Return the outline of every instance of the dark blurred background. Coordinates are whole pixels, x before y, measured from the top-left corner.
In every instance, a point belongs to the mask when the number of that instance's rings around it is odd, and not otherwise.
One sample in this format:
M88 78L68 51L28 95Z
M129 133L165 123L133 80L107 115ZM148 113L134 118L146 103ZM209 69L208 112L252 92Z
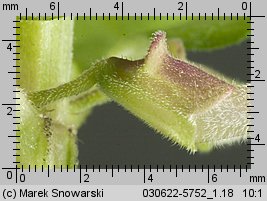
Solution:
M224 169L228 165L229 168L233 168L233 166L244 168L249 159L245 158L248 156L247 150L248 146L244 143L213 150L212 152L203 154L201 153L190 154L186 150L181 149L179 145L175 145L155 132L141 121L129 113L120 106L115 103L109 103L99 107L96 107L84 125L80 128L78 136L79 140L79 161L81 165L87 165L90 169L93 165L98 168L99 164L103 169L107 165L109 169L112 164L115 168L119 165L121 167L132 165L135 169L139 164L141 168L145 165L155 167L158 165L159 168L171 166L181 168L181 164L185 168L197 166L199 169L203 164L206 168L209 164L212 168L215 164L218 169L222 165ZM227 48L208 52L187 52L188 59L208 66L220 72L233 79L241 81L245 83L247 79L247 73L246 62L248 59L247 41Z

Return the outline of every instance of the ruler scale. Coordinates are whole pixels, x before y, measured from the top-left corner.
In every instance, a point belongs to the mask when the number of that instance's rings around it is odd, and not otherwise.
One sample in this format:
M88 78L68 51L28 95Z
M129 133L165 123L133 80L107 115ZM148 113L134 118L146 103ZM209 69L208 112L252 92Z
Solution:
M70 189L79 191L89 189L91 198L99 197L105 200L119 199L140 200L160 198L164 199L175 198L198 200L199 199L226 199L233 198L240 200L252 198L256 200L263 200L267 198L266 175L266 138L263 131L267 130L265 120L266 88L264 62L265 47L264 47L266 31L263 27L266 25L266 17L264 12L265 2L239 1L232 3L216 1L179 1L148 3L140 1L132 2L127 1L71 2L56 1L35 3L26 0L15 3L2 3L1 23L5 30L1 34L1 59L4 63L1 70L1 113L3 121L3 131L1 137L1 181L2 199L22 199L24 193L18 193L23 189L34 189L40 191L45 188L51 200L64 197L72 197ZM245 163L197 163L193 164L180 162L175 164L138 164L134 163L122 164L107 164L81 163L77 165L66 166L42 165L39 169L38 165L28 165L20 164L19 158L22 151L15 145L20 144L21 137L19 134L20 130L15 127L20 124L19 120L20 104L16 102L20 99L17 94L21 92L18 88L20 84L16 81L20 80L20 66L16 63L20 61L21 51L21 34L17 33L22 19L31 20L58 20L67 18L77 21L104 21L109 22L112 18L119 21L154 21L161 20L176 21L180 23L183 19L202 22L207 21L209 17L213 20L225 21L228 17L232 20L246 20L249 25L244 54L245 61L244 73L247 77L247 88L251 90L248 94L250 103L247 107L247 116L251 123L247 125L248 129L248 135L245 152L242 156ZM56 189L62 189L61 195ZM80 195L79 199L84 199Z

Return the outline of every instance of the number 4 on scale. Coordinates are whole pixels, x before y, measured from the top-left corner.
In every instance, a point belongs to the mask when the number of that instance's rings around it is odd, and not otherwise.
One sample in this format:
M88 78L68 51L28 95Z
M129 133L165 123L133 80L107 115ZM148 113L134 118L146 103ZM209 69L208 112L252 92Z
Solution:
M260 138L258 133L254 139L255 141L260 142Z
M153 182L153 176L154 175L150 174L147 179L148 180L151 182Z
M11 51L12 49L12 44L10 42L7 47L7 49Z
M119 2L116 2L114 6L115 9L118 10L119 10Z

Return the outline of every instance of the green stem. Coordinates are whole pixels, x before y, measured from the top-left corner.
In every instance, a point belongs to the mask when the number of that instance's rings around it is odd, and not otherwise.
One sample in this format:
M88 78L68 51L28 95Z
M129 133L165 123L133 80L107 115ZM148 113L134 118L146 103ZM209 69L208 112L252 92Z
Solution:
M105 76L112 77L113 72L115 73L113 68L124 69L130 68L136 66L143 64L143 60L131 61L114 57L102 60L92 65L89 69L84 71L79 77L69 82L50 89L33 92L29 92L28 95L29 100L33 102L36 107L42 107L60 99L81 94L81 93L88 92L97 84L101 82ZM107 100L107 99L102 92L99 97L100 102ZM91 101L89 96L88 100ZM93 101L97 101L96 99Z
M22 165L35 165L40 168L43 165L49 165L64 166L68 165L73 167L77 162L78 151L76 142L77 138L76 131L78 128L77 124L71 124L77 117L71 116L70 111L69 100L62 100L49 105L49 106L37 109L29 100L27 93L37 91L49 89L70 81L72 74L72 65L73 21L68 18L56 20L21 20L19 23L20 29L17 30L20 48L20 60L16 61L20 72L20 78L17 83L21 88L21 93L16 95L21 98L17 100L20 105L19 120L20 124L17 126L18 134L20 137L20 143L16 146L19 148L17 161Z
M84 72L79 78L72 81L51 89L34 92L28 94L29 99L38 107L41 107L48 104L65 97L69 97L72 96L77 95L88 90L96 84L95 77L95 71L94 69L90 69Z
M103 92L98 89L98 87L93 87L92 89L84 93L83 93L77 97L70 101L71 112L72 111L77 114L78 113L88 110L89 110L96 106L101 105L110 101L110 97L109 99Z
M72 56L73 34L74 22L66 17L66 20L62 19L56 20L48 20L44 21L40 20L21 20L18 25L21 29L17 29L18 36L20 48L20 60L17 61L17 65L21 66L19 75L20 79L17 81L20 86L27 91L38 91L55 87L63 83L70 81L72 70Z

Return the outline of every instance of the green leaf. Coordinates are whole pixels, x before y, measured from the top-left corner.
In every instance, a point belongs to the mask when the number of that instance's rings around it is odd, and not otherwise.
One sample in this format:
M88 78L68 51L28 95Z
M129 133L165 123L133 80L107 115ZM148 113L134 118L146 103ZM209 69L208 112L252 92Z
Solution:
M249 24L242 18L237 19L228 17L224 20L215 18L207 17L206 20L201 16L201 20L188 18L187 20L183 17L181 21L177 16L174 21L165 17L153 19L147 20L147 17L143 17L141 21L139 16L135 21L134 17L130 17L130 20L117 18L119 19L117 20L112 16L110 20L106 19L104 20L100 19L96 20L94 16L91 21L90 19L75 21L74 54L74 59L80 69L88 68L90 63L103 58L107 58L112 56L121 57L126 57L134 60L142 58L145 55L150 43L151 32L152 33L158 30L164 30L168 35L168 39L179 38L183 41L187 50L207 50L215 48L222 48L239 42L245 39L248 32Z
M226 19L222 21L222 16L220 20L218 20L215 18L212 20L211 16L206 18L202 17L200 21L197 19L192 20L188 20L186 24L180 27L174 28L169 29L166 31L169 37L178 37L182 39L184 43L187 50L197 50L201 51L204 50L208 50L216 48L221 48L235 44L240 42L246 38L249 31L247 30L251 25L247 23L249 20L247 17L245 20L242 18L237 20L236 18L231 19L230 17L226 17Z

